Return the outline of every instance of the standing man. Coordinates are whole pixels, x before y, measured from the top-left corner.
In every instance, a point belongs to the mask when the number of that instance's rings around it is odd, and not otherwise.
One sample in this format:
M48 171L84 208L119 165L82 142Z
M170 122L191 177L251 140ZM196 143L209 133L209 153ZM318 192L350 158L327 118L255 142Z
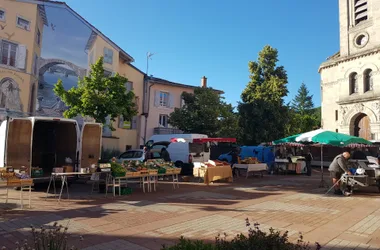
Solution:
M233 174L234 177L236 174L234 169L233 168L234 164L237 164L238 162L238 156L237 149L233 149L233 151L231 153L231 166Z
M341 177L342 174L345 173L349 175L351 175L351 173L348 168L348 159L350 158L350 154L349 152L345 152L342 154L340 154L334 158L333 162L330 164L329 168L330 176L332 179L333 184L335 188L335 190L334 194L338 195L342 195L343 194L341 190L340 189L340 185L339 181Z
M305 158L306 162L307 174L309 176L311 176L312 173L311 162L313 159L313 157L309 148L307 151L307 154Z

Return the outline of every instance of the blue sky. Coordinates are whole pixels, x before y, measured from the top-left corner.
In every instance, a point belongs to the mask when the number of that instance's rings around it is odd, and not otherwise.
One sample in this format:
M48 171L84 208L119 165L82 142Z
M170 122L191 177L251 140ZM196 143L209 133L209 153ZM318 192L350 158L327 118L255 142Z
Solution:
M339 50L338 0L238 0L234 1L206 0L94 0L65 0L70 6L136 59L134 65L144 71L146 70L146 55L148 51L156 53L149 64L149 74L172 81L199 86L202 75L208 77L208 86L225 91L226 100L235 105L240 99L240 94L248 82L248 61L257 59L258 52L267 44L279 49L279 63L286 68L289 78L289 95L285 101L290 101L295 95L300 84L304 81L313 95L316 106L320 106L320 77L318 73L318 67L326 58Z

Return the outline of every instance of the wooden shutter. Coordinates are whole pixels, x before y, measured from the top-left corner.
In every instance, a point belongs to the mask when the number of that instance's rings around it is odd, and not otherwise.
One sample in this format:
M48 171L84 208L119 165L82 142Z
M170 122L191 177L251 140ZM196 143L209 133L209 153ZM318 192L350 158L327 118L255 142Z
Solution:
M26 65L26 57L27 53L26 46L24 45L18 45L16 52L16 60L15 64L16 68L23 69L25 69Z
M168 96L169 94L168 102L168 106L169 108L173 108L174 106L174 98L173 94L169 93Z
M160 105L160 91L155 91L155 96L154 105L155 107L159 107Z

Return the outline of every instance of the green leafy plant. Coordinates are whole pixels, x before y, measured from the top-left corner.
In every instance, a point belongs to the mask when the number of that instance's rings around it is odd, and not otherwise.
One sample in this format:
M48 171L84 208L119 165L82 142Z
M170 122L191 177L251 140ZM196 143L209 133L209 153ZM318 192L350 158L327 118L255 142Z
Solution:
M116 177L123 176L125 176L126 172L126 169L120 164L113 162L112 161L111 166L112 175Z
M231 240L227 240L227 234L217 236L214 243L208 243L198 240L191 240L181 237L177 244L169 247L163 246L162 250L264 250L268 249L273 250L310 250L312 249L309 244L304 242L302 234L300 234L297 243L289 242L288 232L282 233L271 228L268 232L264 232L259 229L259 224L255 223L253 229L248 219L246 219L246 226L249 228L248 235L239 234ZM320 250L321 246L316 242L315 249Z
M65 91L62 81L60 80L55 84L54 93L61 98L68 108L64 113L65 118L72 118L78 115L85 117L91 117L95 119L95 121L109 127L114 130L112 123L115 122L117 117L122 116L124 120L130 120L133 116L137 114L135 99L135 94L131 91L126 91L125 85L129 80L117 74L113 76L108 76L104 75L103 60L102 56L95 64L91 65L91 70L89 75L78 81L78 86L77 86ZM112 122L109 124L107 122L107 117L109 117Z
M32 237L32 244L30 244L26 238L22 243L18 242L15 242L15 250L32 250L30 249L37 250L73 250L80 249L73 246L69 246L68 243L69 236L68 231L68 226L65 227L55 222L50 229L42 226L38 229L31 225ZM81 243L84 240L82 236L78 238ZM8 249L5 247L0 248L3 250Z

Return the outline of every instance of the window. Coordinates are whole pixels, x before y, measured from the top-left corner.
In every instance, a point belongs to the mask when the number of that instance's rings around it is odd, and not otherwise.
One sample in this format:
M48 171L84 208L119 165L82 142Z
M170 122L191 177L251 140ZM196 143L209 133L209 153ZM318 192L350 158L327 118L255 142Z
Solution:
M362 22L367 20L368 18L368 7L367 0L354 0L354 24L357 25Z
M1 59L1 63L7 65L14 67L15 67L16 61L16 57L17 45L15 44L4 41L2 42L1 51L1 55L2 55Z
M336 129L337 134L338 133L338 129Z
M37 29L36 42L39 46L40 45L41 39L41 34L39 29Z
M112 76L112 72L108 70L105 70L104 68L104 76L107 77L111 77Z
M23 18L19 17L17 17L17 25L18 27L29 31L30 29L30 21L27 20Z
M34 57L33 68L33 74L36 75L38 74L38 57L36 53Z
M125 84L126 90L128 92L133 91L133 82L128 82Z
M164 107L168 107L169 105L169 93L165 92L160 92L160 103L159 101L160 106Z
M5 21L6 20L5 17L5 11L1 9L0 10L0 21Z
M91 51L90 55L89 56L89 61L90 65L93 65L94 63L94 51Z
M338 121L338 110L335 110L335 121Z
M160 115L159 118L159 126L162 127L167 128L168 126L168 117L169 119L168 115Z
M112 50L105 47L104 50L104 60L103 58L104 63L112 64L113 62L113 52Z
M371 69L366 69L368 70L365 70L363 75L364 77L363 76L364 84L364 92L371 91L373 90L373 73Z
M358 77L357 73L353 72L355 73L351 73L349 77L349 81L350 87L349 85L350 90L350 94L358 93Z
M181 108L185 106L185 101L182 95L181 97L181 105L180 106Z

